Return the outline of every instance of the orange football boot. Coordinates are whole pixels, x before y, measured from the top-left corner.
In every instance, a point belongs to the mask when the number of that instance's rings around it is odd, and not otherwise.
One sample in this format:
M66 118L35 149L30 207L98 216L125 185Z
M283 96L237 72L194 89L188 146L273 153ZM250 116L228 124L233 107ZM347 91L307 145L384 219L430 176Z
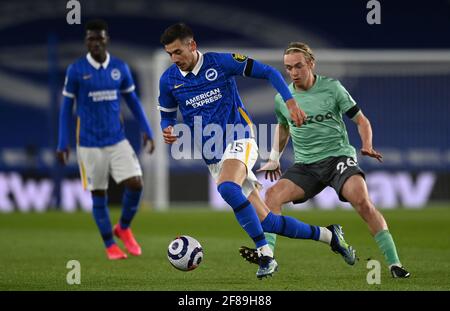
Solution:
M114 260L125 259L128 257L126 253L125 253L119 248L117 244L112 244L110 247L106 248L106 250L107 256L109 260Z
M136 256L140 256L142 253L141 247L139 245L136 241L130 228L124 229L120 228L120 224L116 224L113 231L115 236L116 236L122 240L126 248L130 254Z

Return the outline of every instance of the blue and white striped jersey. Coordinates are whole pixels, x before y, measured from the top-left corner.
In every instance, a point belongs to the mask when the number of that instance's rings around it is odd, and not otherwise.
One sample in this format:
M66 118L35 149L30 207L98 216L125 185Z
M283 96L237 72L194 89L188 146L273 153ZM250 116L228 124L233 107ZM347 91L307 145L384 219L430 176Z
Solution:
M245 137L236 137L237 133L233 133L234 137L227 137L226 125L241 125L250 129L252 122L240 98L234 76L245 76L246 68L252 70L246 66L249 60L253 65L253 60L239 54L219 53L210 52L203 54L199 52L199 59L192 72L183 72L174 64L166 70L160 79L159 109L163 112L175 112L179 110L183 118L184 123L189 126L193 136L195 126L203 131L205 127L211 124L219 125L223 132L223 151L230 140L252 137L252 130L243 132ZM211 137L207 135L202 135L201 147ZM204 157L205 162L209 164L217 162L221 159L208 159ZM201 126L194 122L196 117L201 117Z
M97 62L89 54L79 59L68 67L66 77L63 93L64 96L76 99L77 128L77 144L86 147L101 147L115 144L125 138L124 128L120 114L120 94L125 93L134 92L135 86L128 65L120 59L113 57L108 54L105 62L101 64Z

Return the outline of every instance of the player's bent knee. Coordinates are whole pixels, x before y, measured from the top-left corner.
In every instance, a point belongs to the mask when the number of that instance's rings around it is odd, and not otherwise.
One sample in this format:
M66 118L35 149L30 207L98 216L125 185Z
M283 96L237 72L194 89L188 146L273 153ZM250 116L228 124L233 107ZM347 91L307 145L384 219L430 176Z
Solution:
M266 191L265 198L265 202L271 211L278 212L278 213L282 211L280 211L280 206L281 206L283 202L281 202L279 194L279 191L276 190L275 187L271 187Z
M133 191L142 191L143 189L143 184L142 179L140 176L136 176L128 179L124 181L124 186L129 189Z
M92 190L91 193L93 196L102 197L106 196L106 190Z

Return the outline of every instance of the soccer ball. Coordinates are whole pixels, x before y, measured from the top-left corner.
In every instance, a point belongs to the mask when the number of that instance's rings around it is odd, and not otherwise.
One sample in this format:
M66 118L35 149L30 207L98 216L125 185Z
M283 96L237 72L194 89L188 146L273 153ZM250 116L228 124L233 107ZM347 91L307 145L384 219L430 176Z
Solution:
M183 235L176 238L169 244L168 249L168 259L171 264L176 268L183 271L189 271L194 269L198 267L201 262L203 258L203 250L201 245L195 238L185 235Z

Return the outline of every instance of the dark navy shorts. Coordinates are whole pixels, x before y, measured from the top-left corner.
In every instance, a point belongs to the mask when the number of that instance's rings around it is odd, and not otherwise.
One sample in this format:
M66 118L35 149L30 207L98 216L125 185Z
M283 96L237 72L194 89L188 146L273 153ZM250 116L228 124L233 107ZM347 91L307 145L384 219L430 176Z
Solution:
M287 179L303 189L305 193L305 197L300 200L293 201L295 204L304 202L318 194L327 186L334 188L341 201L346 202L348 201L342 197L341 192L343 185L348 178L359 173L365 180L365 173L358 165L356 161L352 158L347 156L340 156L338 157L330 157L314 163L306 164L296 163L283 174L281 178Z

